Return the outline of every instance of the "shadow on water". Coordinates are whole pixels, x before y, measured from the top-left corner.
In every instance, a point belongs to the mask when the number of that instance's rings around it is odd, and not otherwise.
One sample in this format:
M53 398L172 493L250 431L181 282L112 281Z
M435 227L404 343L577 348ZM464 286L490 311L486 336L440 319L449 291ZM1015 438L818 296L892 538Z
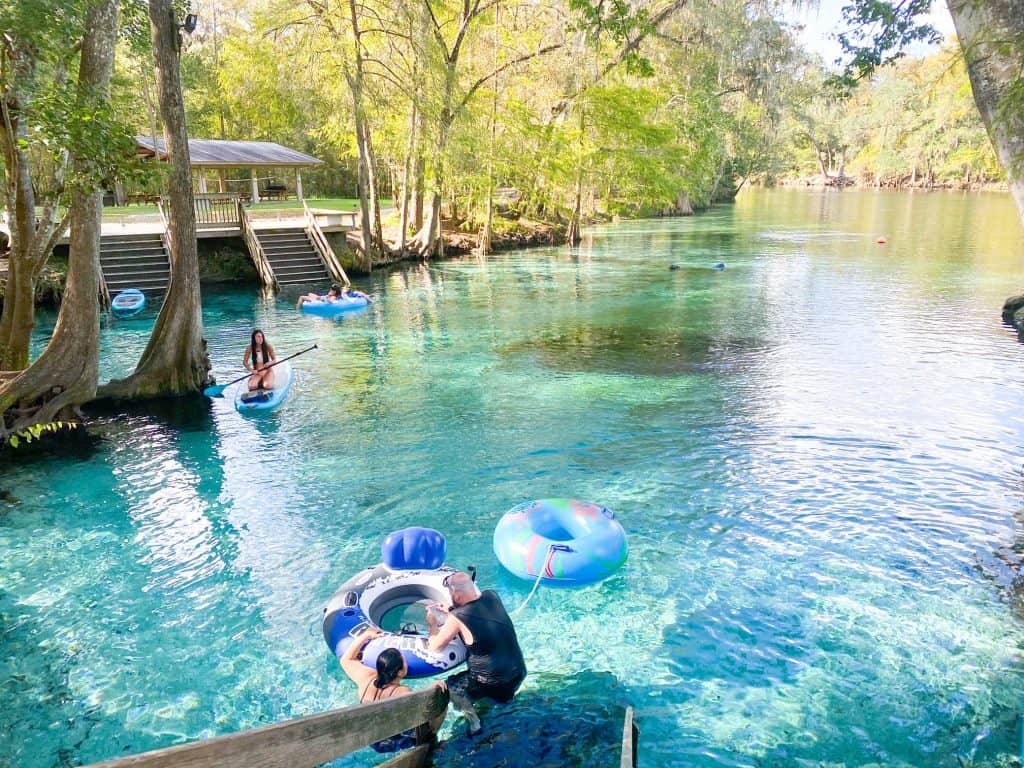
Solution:
M123 424L130 428L138 428L140 418L155 426L161 426L175 431L188 432L208 431L212 429L213 421L211 403L207 397L197 396L159 398L141 401L105 400L92 403L87 408L87 415L102 425L104 433L117 434L119 425Z
M584 671L572 676L541 674L529 676L525 687L510 704L479 705L484 731L476 737L467 736L462 718L455 722L455 735L440 744L433 761L440 768L492 768L496 766L533 766L537 768L565 768L575 766L619 766L623 718L631 696L615 676L606 672Z
M165 398L141 401L98 401L85 406L86 425L29 443L22 443L16 451L0 452L0 467L14 463L25 466L38 462L50 462L54 460L86 461L94 458L103 451L106 444L147 425L171 432L194 432L211 431L213 426L212 411L208 398L198 397ZM17 502L16 495L0 486L0 502Z
M576 325L557 335L548 335L535 339L506 346L503 351L510 355L534 355L545 368L566 372L591 372L662 377L670 377L701 370L712 365L716 366L734 355L767 349L765 340L746 337L724 337L720 335L680 330L664 330L634 326L605 327Z

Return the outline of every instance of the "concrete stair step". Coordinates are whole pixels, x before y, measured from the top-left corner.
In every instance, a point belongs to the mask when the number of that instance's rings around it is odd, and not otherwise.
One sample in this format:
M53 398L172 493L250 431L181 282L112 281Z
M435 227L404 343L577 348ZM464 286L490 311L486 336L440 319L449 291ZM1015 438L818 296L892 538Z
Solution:
M301 277L288 277L286 278L278 277L278 283L281 285L318 285L323 282L324 276L303 276Z
M320 265L322 262L317 254L310 254L291 254L282 256L275 258L267 258L273 264L306 263Z
M312 245L307 241L297 241L293 242L260 242L265 252L294 251L310 251L314 250Z
M162 239L160 235L156 234L150 235L137 235L103 236L101 239L101 246L111 245L115 245L124 246L122 245L161 243Z
M129 247L101 247L100 253L101 257L122 255L126 256L150 254L162 254L165 252L162 245L158 243L156 244L134 244Z
M109 293L114 294L126 289L133 288L147 293L154 292L165 292L169 284L167 280L146 280L144 281L126 281L122 282L112 281L107 281L107 286Z
M111 278L111 276L118 274L171 274L171 268L166 264L135 264L135 265L103 267L103 274L104 278Z
M120 264L130 265L143 264L166 264L170 263L163 254L156 253L149 256L111 256L110 258L100 259L99 262L104 269L110 266L116 266Z
M315 279L321 282L328 281L328 276L324 270L302 269L290 269L288 270L274 270L275 276L279 279L286 278L290 279L300 276L310 276L311 279Z
M319 255L314 251L297 251L262 251L270 261L283 261L289 259L318 259Z

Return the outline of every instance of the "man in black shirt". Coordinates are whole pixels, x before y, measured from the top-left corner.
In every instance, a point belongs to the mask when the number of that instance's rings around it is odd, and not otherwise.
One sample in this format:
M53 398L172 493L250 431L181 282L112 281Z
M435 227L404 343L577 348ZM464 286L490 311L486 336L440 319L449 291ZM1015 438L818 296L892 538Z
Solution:
M526 668L513 624L498 595L492 590L480 592L469 575L460 571L451 574L444 582L449 591L452 606L440 627L432 611L427 613L431 636L428 643L430 650L437 652L444 647L458 634L467 647L467 670L448 678L447 683L452 703L467 716L470 734L478 732L481 726L472 702L485 697L500 702L510 702L526 675ZM444 613L447 606L438 606Z

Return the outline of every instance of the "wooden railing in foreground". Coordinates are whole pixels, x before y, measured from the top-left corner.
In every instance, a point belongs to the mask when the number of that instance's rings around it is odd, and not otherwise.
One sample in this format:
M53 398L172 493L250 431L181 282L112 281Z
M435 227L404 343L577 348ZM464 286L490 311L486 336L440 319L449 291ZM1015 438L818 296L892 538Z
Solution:
M279 286L275 275L264 250L253 228L251 220L241 202L236 202L238 219L243 238L256 267L261 282L265 288L277 290Z
M637 751L639 736L639 730L634 720L634 712L633 707L627 706L625 714L623 732L620 768L637 768L638 763L637 756Z
M377 768L410 768L423 765L428 757L433 736L427 724L447 709L448 691L432 686L413 694L318 714L252 730L94 764L91 768L248 768L312 768L406 730L416 728L419 745L381 764Z
M333 281L349 286L350 282L328 241L307 203L303 199L303 204L305 219L305 228L307 235L313 244Z

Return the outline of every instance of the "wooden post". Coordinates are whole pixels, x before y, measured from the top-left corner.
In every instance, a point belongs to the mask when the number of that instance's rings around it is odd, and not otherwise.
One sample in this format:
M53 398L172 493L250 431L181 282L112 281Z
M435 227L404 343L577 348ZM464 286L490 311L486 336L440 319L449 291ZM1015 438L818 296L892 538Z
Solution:
M218 192L223 193L227 193L226 176L226 169L220 168L218 171Z
M198 190L201 195L207 193L207 189L205 169L199 168L199 181Z
M259 202L259 190L257 172L257 168L251 168L251 185L252 203L254 204Z
M302 178L300 170L296 167L295 172L296 194L298 202L303 200Z
M620 761L620 768L637 768L637 751L639 736L639 731L634 720L634 711L632 706L628 706L625 713L623 730L622 745Z

